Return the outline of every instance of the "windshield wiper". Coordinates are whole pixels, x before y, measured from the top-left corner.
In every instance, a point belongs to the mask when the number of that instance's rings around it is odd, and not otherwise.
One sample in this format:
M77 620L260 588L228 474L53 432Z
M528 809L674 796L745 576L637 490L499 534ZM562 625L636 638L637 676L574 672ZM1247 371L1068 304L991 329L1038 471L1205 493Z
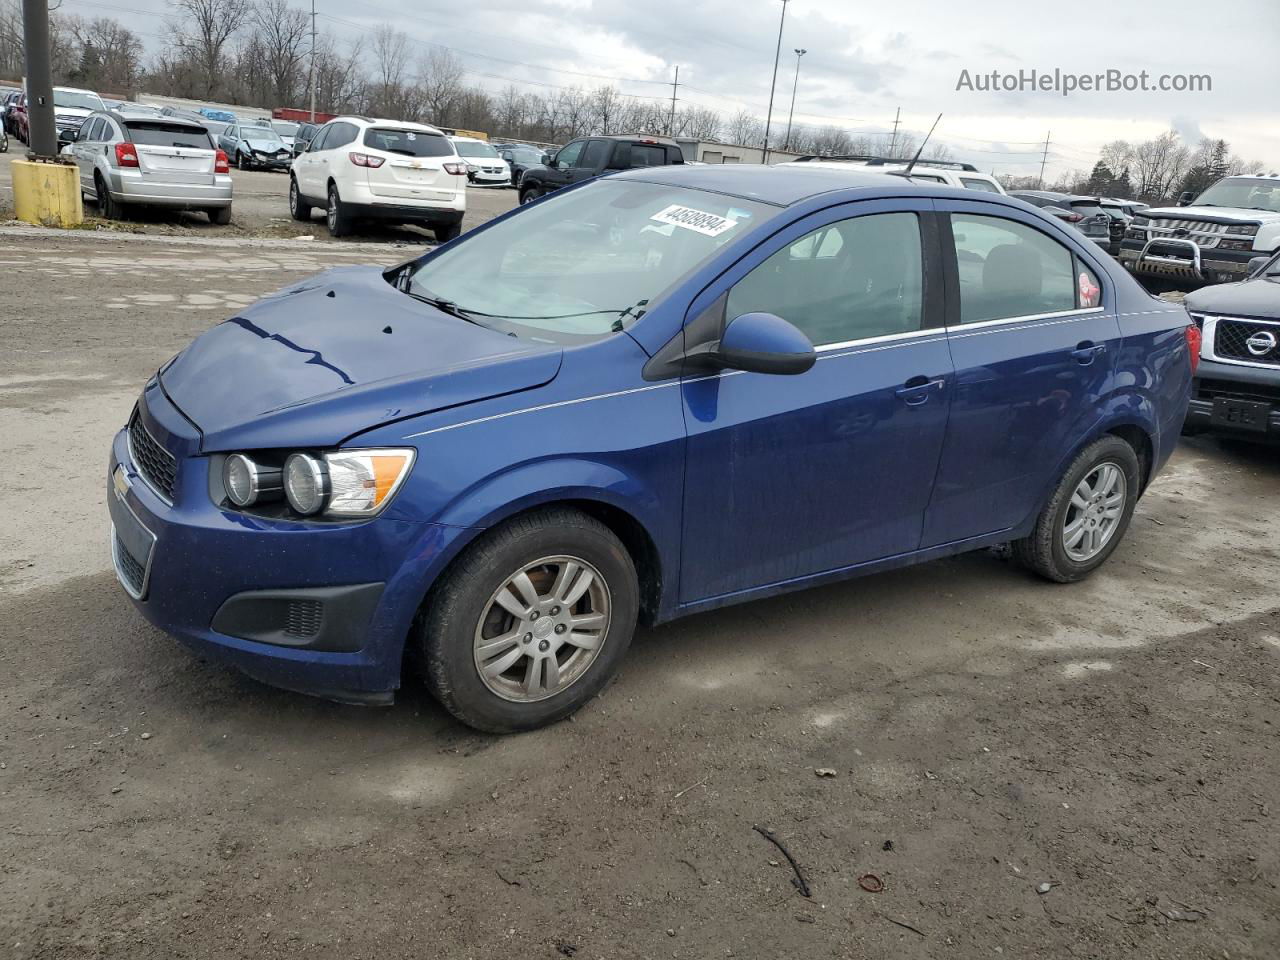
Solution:
M646 298L638 301L634 304L625 308L608 308L553 315L520 315L487 313L479 311L466 311L477 316L491 317L512 320L550 320L567 319L604 314L618 314L618 319L615 323L621 322L628 315L647 304L650 301ZM637 318L645 312L641 309L633 315Z
M397 289L414 299L432 306L441 311L470 323L491 329L490 325L475 319L472 312L460 307L453 301L437 296L429 291L419 292L410 289L411 282L407 271L397 279Z

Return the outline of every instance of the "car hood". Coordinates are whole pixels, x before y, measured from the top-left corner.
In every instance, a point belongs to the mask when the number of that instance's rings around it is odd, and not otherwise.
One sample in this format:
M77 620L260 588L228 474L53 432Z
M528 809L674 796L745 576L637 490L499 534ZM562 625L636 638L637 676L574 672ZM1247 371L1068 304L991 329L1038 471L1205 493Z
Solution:
M557 375L563 353L559 347L523 341L448 315L393 289L377 267L344 267L325 272L267 297L201 335L161 371L160 382L167 396L201 431L203 452L280 447L333 446L356 434L385 423L544 385Z
M1280 221L1280 214L1262 210L1213 206L1177 206L1165 208L1149 208L1137 212L1137 216L1156 218L1203 219L1215 222L1223 219L1244 222L1269 222Z
M1196 312L1276 319L1280 319L1280 278L1258 277L1247 281L1207 286L1187 294L1183 302L1188 310Z
M270 139L251 137L247 137L243 140L251 149L255 149L267 152L277 152L287 148L282 142L277 139Z
M63 117L86 118L94 111L86 108L55 106L54 111L55 117Z

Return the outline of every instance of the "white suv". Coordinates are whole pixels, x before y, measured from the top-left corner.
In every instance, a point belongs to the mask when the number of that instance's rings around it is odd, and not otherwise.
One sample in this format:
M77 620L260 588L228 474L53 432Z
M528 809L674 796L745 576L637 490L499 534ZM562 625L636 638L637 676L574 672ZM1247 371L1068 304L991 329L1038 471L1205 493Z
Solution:
M487 142L477 138L454 135L451 139L458 153L468 165L468 177L471 185L479 187L508 187L512 184L510 167L493 146Z
M356 221L366 219L395 223L414 223L431 227L439 243L458 237L465 209L467 168L452 143L439 129L421 124L342 115L319 129L307 148L292 161L289 194L291 214L295 220L309 221L313 206L325 209L329 232L336 237L350 233Z
M957 162L920 160L916 162L911 174L912 179L945 184L958 188L1005 194L1005 190L994 177L981 173L973 164ZM800 158L790 163L802 163L807 166L829 169L848 169L853 167L863 172L901 173L907 168L907 162L903 160L864 156L823 158L814 156Z

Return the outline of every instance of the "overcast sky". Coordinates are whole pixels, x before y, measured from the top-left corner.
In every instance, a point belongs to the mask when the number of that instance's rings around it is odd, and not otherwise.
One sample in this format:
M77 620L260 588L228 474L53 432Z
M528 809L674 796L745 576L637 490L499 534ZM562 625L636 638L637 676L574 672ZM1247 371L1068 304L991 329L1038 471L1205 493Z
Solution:
M842 124L855 132L888 131L899 106L905 129L922 132L943 112L937 134L958 156L1000 173L1036 172L1045 135L1050 131L1049 173L1091 165L1101 144L1114 139L1146 139L1172 127L1193 142L1202 135L1228 139L1236 153L1280 170L1280 0L1233 0L1216 5L1200 0L1162 0L1157 4L1088 0L1044 4L1015 0L914 0L910 3L789 0L773 121L785 125L796 61L793 48L804 47L796 107L797 122ZM349 38L389 20L421 44L436 43L454 47L475 81L497 90L509 79L550 88L613 82L626 94L669 98L672 69L679 64L682 101L718 109L727 117L744 107L764 116L768 101L781 0L454 0L450 3L395 0L315 0L322 30ZM955 89L962 70L976 74L1031 69L1089 74L1105 71L1211 75L1211 92L1137 92L974 92ZM116 16L157 44L164 0L62 0L66 13Z

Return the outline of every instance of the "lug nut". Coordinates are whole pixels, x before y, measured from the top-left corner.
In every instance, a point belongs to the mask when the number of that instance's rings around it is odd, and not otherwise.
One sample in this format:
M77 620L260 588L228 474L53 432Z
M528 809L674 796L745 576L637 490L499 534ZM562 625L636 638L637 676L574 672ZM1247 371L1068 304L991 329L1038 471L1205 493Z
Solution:
M549 648L549 641L543 640L539 642L538 648L540 652L546 652Z
M567 627L563 624L558 624L555 628L555 633L559 634L563 634Z
M536 621L541 615L539 611L533 610L528 618L532 621Z
M550 611L551 616L557 616L560 612L560 606L553 606Z
M523 642L527 644L532 641L532 633L526 633L523 638Z

